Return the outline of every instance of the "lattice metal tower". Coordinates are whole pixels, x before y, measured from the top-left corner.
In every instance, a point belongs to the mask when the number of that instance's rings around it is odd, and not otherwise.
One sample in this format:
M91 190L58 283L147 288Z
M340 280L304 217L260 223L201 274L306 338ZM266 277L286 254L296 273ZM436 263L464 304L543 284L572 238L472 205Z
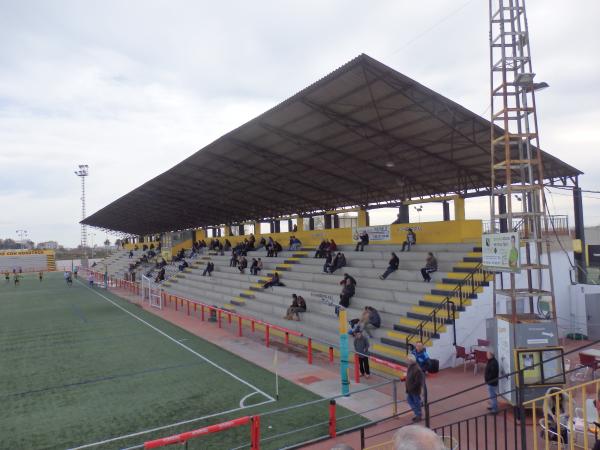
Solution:
M548 221L544 191L544 174L539 139L535 97L535 90L548 85L534 82L525 0L489 0L491 108L491 171L492 181L491 212L492 232L519 231L521 240L525 245L525 254L522 258L522 274L509 273L510 283L501 282L499 287L494 279L494 312L496 313L497 297L510 300L511 314L514 322L519 318L518 309L529 318L545 310L545 318L556 320L556 315L549 243L545 238L548 234Z
M81 216L83 221L86 217L86 209L85 186L85 179L88 175L88 165L79 165L77 170L74 172L81 180ZM87 262L87 229L86 225L82 223L81 226L81 244L83 252L83 260Z

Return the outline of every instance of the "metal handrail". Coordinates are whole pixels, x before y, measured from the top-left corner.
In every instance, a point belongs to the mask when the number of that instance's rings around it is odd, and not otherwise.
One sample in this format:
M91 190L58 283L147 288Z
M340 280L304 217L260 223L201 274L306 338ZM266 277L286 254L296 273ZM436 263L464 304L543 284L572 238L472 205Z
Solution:
M406 347L406 351L408 354L411 343L417 336L422 341L425 336L431 336L435 335L447 320L452 320L455 324L457 306L454 299L458 298L458 308L462 308L466 299L470 298L475 292L477 288L483 285L486 281L488 272L483 269L482 263L479 263L452 291L452 293L446 296L438 306L433 309L426 319L422 319L420 323L418 324L414 333L408 333L405 341ZM426 330L425 328L428 323L433 323L433 332ZM453 345L456 345L456 328L453 327L454 336L454 341ZM476 281L476 275L482 275L482 281Z

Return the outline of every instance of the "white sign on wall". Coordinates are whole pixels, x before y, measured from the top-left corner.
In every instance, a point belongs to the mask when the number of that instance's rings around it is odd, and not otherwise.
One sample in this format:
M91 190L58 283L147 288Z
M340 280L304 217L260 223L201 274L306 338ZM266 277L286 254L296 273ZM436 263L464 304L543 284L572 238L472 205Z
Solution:
M520 272L520 244L518 232L510 232L506 233L482 234L482 263L485 269L507 272Z
M353 227L352 231L354 240L357 241L359 240L359 235L364 231L366 231L369 237L369 241L385 241L390 240L390 231L391 227L388 225L382 225L380 226L358 227Z

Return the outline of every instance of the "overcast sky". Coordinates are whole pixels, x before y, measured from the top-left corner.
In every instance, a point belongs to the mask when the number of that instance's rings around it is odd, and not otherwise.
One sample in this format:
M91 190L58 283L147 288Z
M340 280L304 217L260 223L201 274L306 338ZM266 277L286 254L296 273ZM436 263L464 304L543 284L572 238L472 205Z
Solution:
M26 229L34 242L53 239L71 247L79 243L80 185L73 171L80 162L91 166L86 188L89 215L226 133L298 91L363 52L480 114L487 111L489 86L487 0L370 1L152 1L21 1L0 0L0 237L15 237L15 229ZM582 0L567 3L556 0L528 0L528 11L534 66L539 81L545 80L552 86L538 95L541 145L547 151L584 171L583 188L600 191L600 92L597 85L600 81L600 1ZM585 203L586 225L600 225L600 194L588 194ZM549 200L552 213L565 214L572 212L569 193L558 192ZM441 206L425 205L420 220L440 218ZM469 217L487 217L486 205L467 203ZM105 239L104 233L96 232L96 243Z

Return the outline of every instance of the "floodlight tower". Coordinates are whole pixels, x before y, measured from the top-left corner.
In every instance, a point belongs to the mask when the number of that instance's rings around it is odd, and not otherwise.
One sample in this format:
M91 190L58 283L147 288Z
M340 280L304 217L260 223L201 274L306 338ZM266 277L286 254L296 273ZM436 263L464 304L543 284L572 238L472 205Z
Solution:
M88 175L88 165L79 165L77 170L74 172L81 180L81 216L83 221L86 217L86 210L85 187L85 179ZM87 229L86 225L82 223L81 226L81 244L83 252L82 265L87 266Z
M16 233L19 237L19 242L22 247L23 249L24 247L24 237L27 238L28 236L28 231L23 229L18 229L20 230L16 230Z

